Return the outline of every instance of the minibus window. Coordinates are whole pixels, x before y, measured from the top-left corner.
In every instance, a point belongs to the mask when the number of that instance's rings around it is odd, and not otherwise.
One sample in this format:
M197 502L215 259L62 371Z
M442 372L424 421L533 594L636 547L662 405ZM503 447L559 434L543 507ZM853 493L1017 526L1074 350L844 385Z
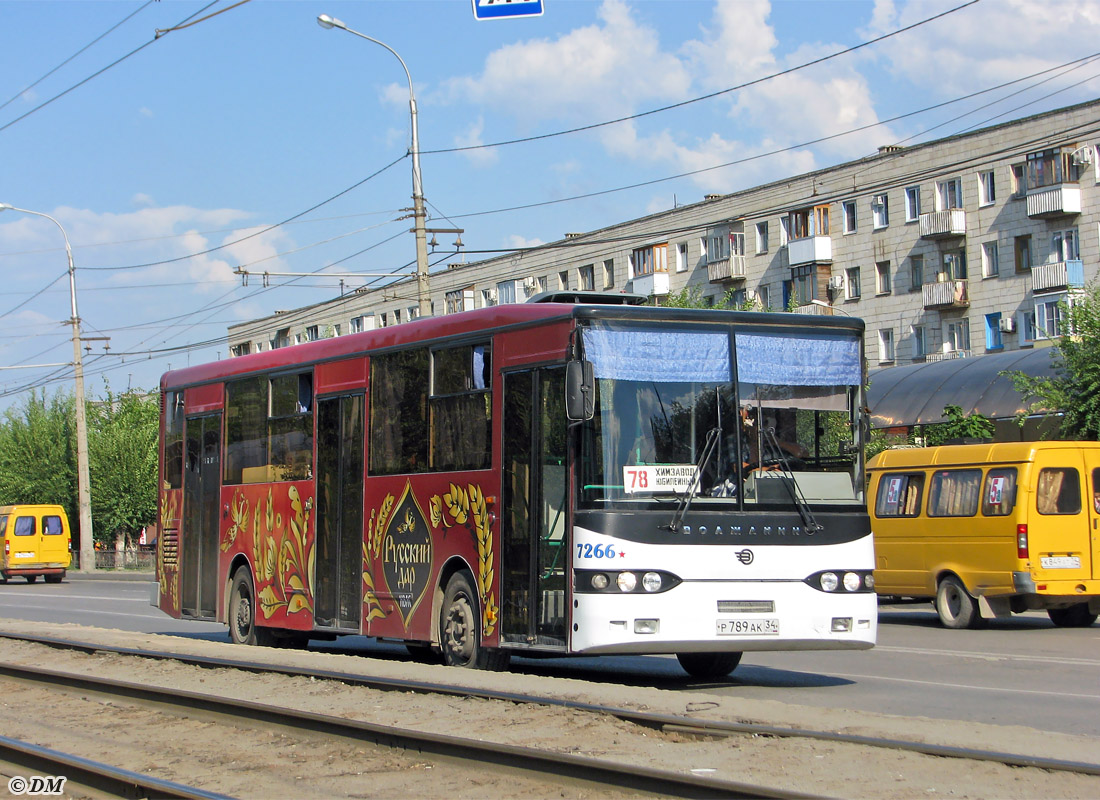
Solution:
M984 491L982 497L982 515L987 516L1005 516L1011 513L1015 505L1017 478L1017 468L999 468L992 469L987 473Z
M904 517L918 516L920 512L924 477L922 473L912 473L910 474L884 474L879 484L878 495L876 503L876 516L881 517L899 516Z
M1072 468L1046 468L1041 471L1038 479L1036 495L1038 513L1046 515L1078 514L1081 510L1081 495L1078 471Z
M0 515L0 540L6 535L8 516L4 515Z
M60 535L63 531L62 524L60 516L52 515L42 517L43 533L46 535Z
M981 479L981 470L975 469L938 471L932 475L929 496L928 517L965 517L974 516L977 512Z
M30 516L22 516L16 518L14 532L16 536L30 536L35 534L35 518Z

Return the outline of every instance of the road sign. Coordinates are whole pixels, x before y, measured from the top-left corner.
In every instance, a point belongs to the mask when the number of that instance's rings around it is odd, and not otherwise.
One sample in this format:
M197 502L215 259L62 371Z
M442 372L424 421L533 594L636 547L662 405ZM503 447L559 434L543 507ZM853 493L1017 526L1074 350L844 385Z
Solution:
M473 7L475 18L479 20L507 17L538 16L543 14L543 0L471 0Z

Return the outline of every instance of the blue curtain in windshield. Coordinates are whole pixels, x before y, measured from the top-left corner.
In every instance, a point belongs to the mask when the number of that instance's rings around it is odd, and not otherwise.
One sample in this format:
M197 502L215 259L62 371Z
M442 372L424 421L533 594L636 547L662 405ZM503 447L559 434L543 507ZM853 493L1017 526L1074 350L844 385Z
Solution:
M860 343L858 339L822 336L812 337L783 334L736 333L735 338L739 382L777 385L816 386L858 385L861 380L861 356Z
M583 329L585 358L594 364L595 378L636 381L663 382L728 383L731 379L728 335L724 333L705 333L674 331L665 332L638 330Z

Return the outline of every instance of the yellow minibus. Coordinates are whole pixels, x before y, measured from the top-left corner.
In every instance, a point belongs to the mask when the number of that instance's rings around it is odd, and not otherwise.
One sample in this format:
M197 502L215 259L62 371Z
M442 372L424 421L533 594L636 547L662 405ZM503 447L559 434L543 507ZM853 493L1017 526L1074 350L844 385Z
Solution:
M23 576L29 584L34 582L42 575L47 583L61 583L71 562L70 544L71 534L66 513L60 505L0 505L0 582L6 583L12 577Z
M942 623L949 628L978 628L989 619L1029 610L1045 610L1054 624L1061 627L1087 627L1097 620L1100 605L1100 442L1045 441L959 445L888 450L875 455L868 463L869 490L867 495L876 551L875 588L880 596L932 599Z

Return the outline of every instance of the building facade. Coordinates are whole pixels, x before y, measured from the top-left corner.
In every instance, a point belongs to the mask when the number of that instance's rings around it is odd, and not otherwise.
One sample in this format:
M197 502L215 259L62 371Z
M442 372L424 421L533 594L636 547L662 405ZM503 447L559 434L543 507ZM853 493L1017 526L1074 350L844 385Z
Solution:
M430 275L433 314L451 313L500 303L519 302L545 290L626 291L650 296L655 303L687 287L715 305L729 301L777 311L861 316L867 323L866 353L871 369L1040 346L1062 333L1062 303L1071 303L1100 270L1100 104L1098 100L911 147L886 147L873 156L726 195L708 195L703 201L475 263L455 265ZM416 282L414 278L229 327L230 353L237 355L409 321L417 316Z

